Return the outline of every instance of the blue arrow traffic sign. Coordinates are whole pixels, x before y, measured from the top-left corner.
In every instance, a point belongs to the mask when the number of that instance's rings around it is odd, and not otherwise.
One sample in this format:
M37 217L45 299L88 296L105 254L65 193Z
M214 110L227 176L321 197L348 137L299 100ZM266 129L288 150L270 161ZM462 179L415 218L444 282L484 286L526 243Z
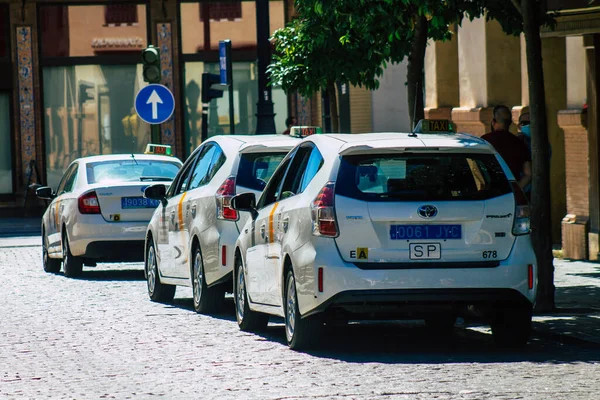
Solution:
M168 120L173 114L175 105L173 93L165 86L158 84L150 84L139 91L136 96L135 101L135 110L139 117L144 121L150 124L159 124Z

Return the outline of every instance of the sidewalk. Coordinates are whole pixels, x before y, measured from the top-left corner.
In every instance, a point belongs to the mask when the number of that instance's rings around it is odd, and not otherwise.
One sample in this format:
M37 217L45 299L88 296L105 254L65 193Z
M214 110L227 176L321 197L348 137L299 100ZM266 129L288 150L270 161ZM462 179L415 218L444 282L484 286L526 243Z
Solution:
M38 236L41 235L41 217L12 217L8 218L4 217L0 219L0 237L34 236Z
M555 300L556 312L540 315L534 315L534 334L543 335L556 335L564 342L585 340L600 345L600 263L555 259L554 263L555 267L554 277L555 287Z

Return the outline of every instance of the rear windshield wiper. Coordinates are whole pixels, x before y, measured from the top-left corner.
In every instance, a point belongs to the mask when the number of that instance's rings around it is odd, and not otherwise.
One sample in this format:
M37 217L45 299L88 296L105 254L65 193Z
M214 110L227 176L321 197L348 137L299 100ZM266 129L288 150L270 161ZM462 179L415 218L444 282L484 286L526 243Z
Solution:
M142 176L138 179L140 179L140 181L171 181L174 179L170 177L158 176Z

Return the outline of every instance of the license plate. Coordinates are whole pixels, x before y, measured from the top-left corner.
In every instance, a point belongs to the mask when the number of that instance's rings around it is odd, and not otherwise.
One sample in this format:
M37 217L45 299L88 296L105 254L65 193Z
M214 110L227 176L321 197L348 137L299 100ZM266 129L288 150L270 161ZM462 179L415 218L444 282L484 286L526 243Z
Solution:
M395 240L420 239L461 239L462 235L461 225L418 225L413 224L409 225L391 225L390 230L390 239Z
M409 246L409 257L411 260L432 259L441 259L441 245L438 243L411 243Z
M152 208L156 208L160 204L160 200L149 199L142 197L122 197L121 200L121 208L124 209Z

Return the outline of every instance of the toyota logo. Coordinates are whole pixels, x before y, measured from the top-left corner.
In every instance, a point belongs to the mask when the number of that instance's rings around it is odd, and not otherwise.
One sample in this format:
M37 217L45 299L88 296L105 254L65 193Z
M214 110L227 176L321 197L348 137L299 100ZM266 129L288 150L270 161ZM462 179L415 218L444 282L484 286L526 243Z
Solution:
M435 206L429 205L423 205L418 208L417 211L420 217L425 218L432 218L436 216L438 212L437 208Z

